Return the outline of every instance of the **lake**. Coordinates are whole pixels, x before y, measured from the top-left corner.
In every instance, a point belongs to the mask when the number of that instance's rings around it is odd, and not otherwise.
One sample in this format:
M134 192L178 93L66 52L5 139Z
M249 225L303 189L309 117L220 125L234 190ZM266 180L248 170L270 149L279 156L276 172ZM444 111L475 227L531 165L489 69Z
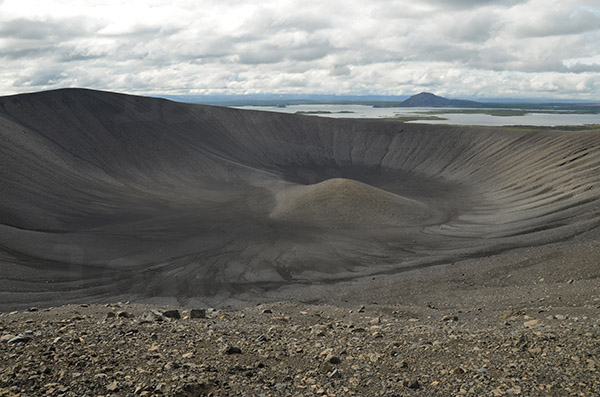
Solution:
M548 126L560 126L594 124L600 124L600 114L579 114L559 113L548 111L544 113L530 113L520 116L495 116L477 113L473 114L453 113L435 114L433 115L447 120L428 120L408 121L412 123L446 124L461 125L475 125L496 126L519 125ZM271 106L244 106L235 108L287 113L308 112L329 112L331 113L312 114L313 116L339 118L391 118L401 116L422 116L417 112L426 112L453 111L449 108L408 108L402 107L376 108L366 105L318 104L320 105L292 105L282 108ZM468 109L453 109L463 111Z

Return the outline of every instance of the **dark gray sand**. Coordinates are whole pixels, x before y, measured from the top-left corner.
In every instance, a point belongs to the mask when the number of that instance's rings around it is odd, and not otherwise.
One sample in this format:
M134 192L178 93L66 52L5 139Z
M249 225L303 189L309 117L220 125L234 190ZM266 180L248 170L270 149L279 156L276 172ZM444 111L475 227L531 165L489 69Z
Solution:
M523 131L492 128L418 125L376 120L340 120L176 103L159 99L77 89L0 97L0 310L75 302L103 302L118 299L150 302L240 304L277 299L354 297L358 289L364 299L379 295L394 299L412 290L419 299L429 289L413 284L395 289L413 279L441 280L460 271L490 285L502 284L510 271L516 275L533 262L555 257L553 244L594 229L600 221L600 131ZM513 259L513 271L493 255L528 247L536 252L528 259ZM564 258L561 271L579 275L580 262ZM458 297L460 291L443 287Z
M0 313L0 396L22 395L335 396L434 396L467 395L599 396L600 318L600 131L519 130L403 124L395 121L339 120L193 105L103 92L70 89L0 98ZM161 313L170 308L189 316L189 308L209 308L206 319L166 318Z

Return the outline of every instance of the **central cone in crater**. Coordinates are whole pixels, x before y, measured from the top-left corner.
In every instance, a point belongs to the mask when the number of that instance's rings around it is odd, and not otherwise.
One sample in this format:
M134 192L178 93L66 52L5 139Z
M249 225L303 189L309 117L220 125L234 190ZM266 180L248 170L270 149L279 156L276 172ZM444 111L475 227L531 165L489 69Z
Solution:
M364 183L349 179L341 178L333 178L311 185L296 185L282 189L276 195L277 203L271 215L273 218L321 226L366 226L370 227L385 226L420 226L435 223L440 216L438 212L422 202L383 190Z

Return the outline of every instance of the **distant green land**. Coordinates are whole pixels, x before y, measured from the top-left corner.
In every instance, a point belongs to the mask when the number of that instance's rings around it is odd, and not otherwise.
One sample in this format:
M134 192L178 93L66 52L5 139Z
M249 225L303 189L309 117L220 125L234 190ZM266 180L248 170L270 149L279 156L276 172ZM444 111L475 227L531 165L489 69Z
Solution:
M430 120L447 120L447 118L440 117L436 116L428 116L410 115L404 116L406 115L397 115L399 116L390 117L389 119L391 120L407 122L408 121Z
M564 114L598 114L598 109L592 108L590 109L557 110L543 109L455 109L435 110L423 112L415 112L418 114L430 115L447 114L483 114L500 117L523 116L529 113L541 113Z
M316 114L344 114L355 113L352 111L340 111L336 112L328 111L316 110L314 111L298 111L294 113L297 114L303 114L307 115Z

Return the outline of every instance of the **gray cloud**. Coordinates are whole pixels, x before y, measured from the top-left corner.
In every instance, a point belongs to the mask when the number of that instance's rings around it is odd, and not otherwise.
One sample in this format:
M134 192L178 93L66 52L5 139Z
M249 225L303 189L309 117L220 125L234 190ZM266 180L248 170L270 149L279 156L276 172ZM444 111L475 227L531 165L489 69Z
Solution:
M45 57L51 57L55 51L55 47L51 46L35 46L28 48L21 46L15 43L12 45L5 45L0 52L0 59L9 60L33 59Z
M492 5L494 6L507 7L513 6L513 5L527 2L527 0L425 0L425 2L433 5L440 6L450 9L470 9L484 7Z
M177 27L166 27L158 25L148 25L140 24L132 26L126 31L122 32L106 33L101 34L102 36L111 37L116 37L122 39L127 39L129 38L137 40L145 38L154 37L161 37L170 36L177 33L181 31L181 28Z
M600 9L581 8L573 9L563 6L557 9L551 7L537 14L532 18L517 25L516 34L520 36L537 37L543 37L578 34L587 32L600 30Z
M62 71L54 69L47 69L43 69L37 70L29 75L24 76L17 81L17 84L29 87L35 87L52 85L60 83L64 81L69 76Z
M308 32L316 32L321 30L330 28L332 26L331 23L325 16L306 13L307 14L293 15L286 18L281 26L284 27L300 30Z
M589 72L596 73L600 73L600 64L589 64L577 63L572 65L568 66L565 67L565 71L572 73L585 73Z
M254 65L267 64L272 64L277 63L282 61L285 57L282 51L278 48L274 46L264 46L258 51L249 50L249 51L240 53L236 58L237 62L244 64Z
M80 49L72 48L67 50L61 51L58 57L58 62L79 62L96 60L104 58L110 55L106 52L99 52L95 53L87 49Z
M486 13L478 13L468 16L459 24L446 23L442 29L445 37L451 37L457 41L471 43L484 43L493 38L494 34L496 34L499 28L499 25L497 21L497 14L492 12Z
M351 74L351 72L350 68L346 65L342 65L336 64L338 65L334 65L332 70L330 71L330 75L335 76L347 76Z
M326 56L334 51L327 42L313 41L308 42L288 45L290 46L279 45L272 43L253 45L254 44L246 45L240 52L237 59L241 64L253 64L276 63L285 60L304 61L312 61L320 59Z
M170 2L154 1L152 8L125 2L118 6L108 2L99 7L82 5L74 0L51 0L41 3L34 20L26 6L21 9L0 0L0 57L3 63L0 92L9 93L74 85L138 93L226 93L269 92L410 94L417 90L429 90L449 95L530 96L551 92L557 96L598 97L600 74L600 12L594 0L561 1L557 0L428 0L417 2L405 0L341 1L299 3L295 0L265 1L205 0L201 3L185 0Z
M71 39L78 36L85 36L93 31L93 27L87 25L79 18L65 18L42 20L37 20L25 18L18 18L2 22L0 26L0 37L12 39L39 40L45 41L52 40L56 40Z

